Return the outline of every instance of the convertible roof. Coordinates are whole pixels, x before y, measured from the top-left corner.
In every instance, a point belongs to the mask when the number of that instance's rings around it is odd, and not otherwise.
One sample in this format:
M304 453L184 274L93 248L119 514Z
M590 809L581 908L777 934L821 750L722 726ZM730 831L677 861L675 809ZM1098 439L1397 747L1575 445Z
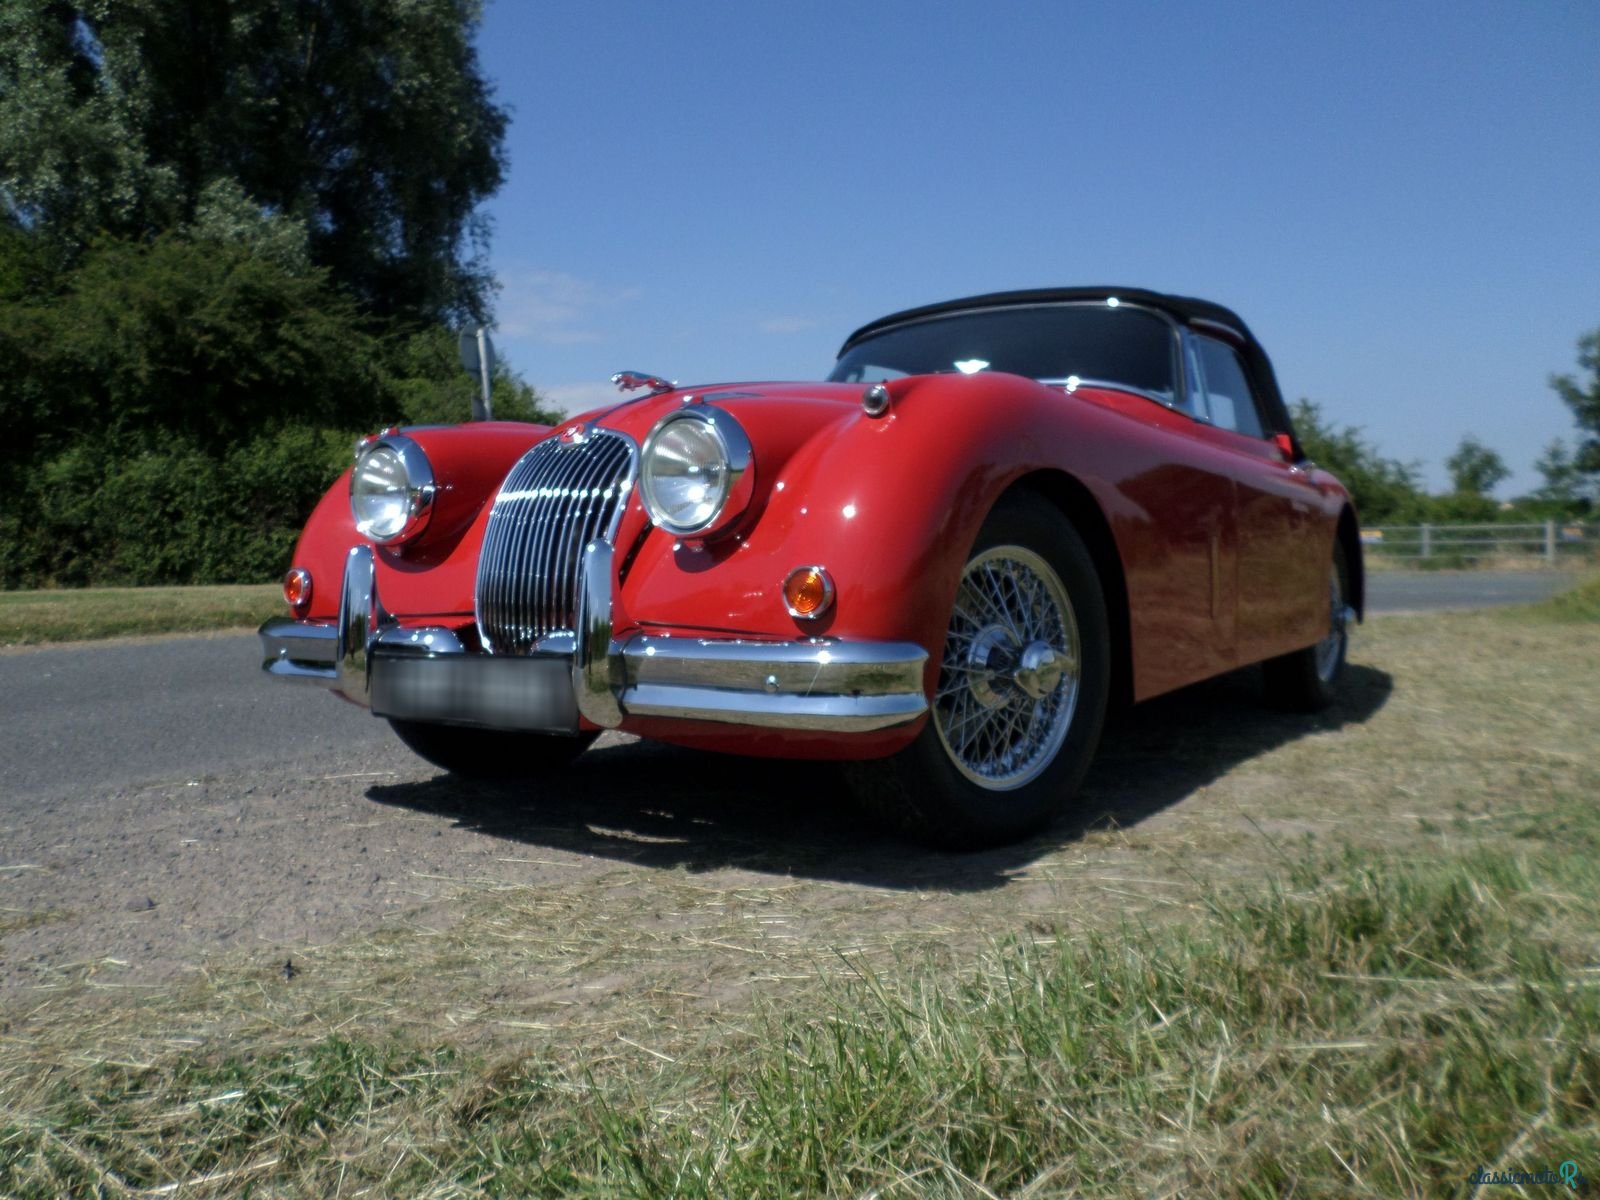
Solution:
M960 311L1080 301L1104 301L1112 297L1163 311L1182 324L1209 323L1229 328L1242 340L1241 348L1274 430L1294 434L1269 358L1242 319L1231 309L1207 300L1129 287L1105 286L1072 287L1035 289L990 293L908 309L871 321L851 334L840 349L840 356L862 339L891 326Z

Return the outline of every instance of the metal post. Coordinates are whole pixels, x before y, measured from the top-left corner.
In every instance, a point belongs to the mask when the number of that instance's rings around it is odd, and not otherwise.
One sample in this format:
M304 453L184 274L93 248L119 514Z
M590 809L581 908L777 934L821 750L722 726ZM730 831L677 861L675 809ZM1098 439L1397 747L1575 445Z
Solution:
M1545 521L1544 535L1545 547L1544 554L1546 565L1552 567L1556 565L1556 554L1557 550L1556 535L1556 523L1552 520Z
M480 406L474 404L473 420L492 420L491 375L493 367L493 352L488 343L487 332L484 327L478 326L476 333L478 348L478 360L481 388L481 414L478 410Z
M1430 524L1424 522L1420 527L1420 558L1427 559L1431 554L1432 529Z

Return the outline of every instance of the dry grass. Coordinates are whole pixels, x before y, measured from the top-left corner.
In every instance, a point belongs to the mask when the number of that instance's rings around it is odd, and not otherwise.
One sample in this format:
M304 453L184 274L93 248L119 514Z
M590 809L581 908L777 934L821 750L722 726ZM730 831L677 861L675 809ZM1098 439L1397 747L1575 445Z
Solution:
M277 584L173 587L71 589L0 592L0 647L87 640L129 635L193 632L256 627L267 618L287 612Z
M203 977L171 988L119 989L111 969L13 1003L0 1017L0 1194L361 1195L1283 1195L1434 1194L1456 1191L1475 1167L1534 1170L1593 1152L1600 1085L1600 824L1592 716L1600 710L1600 635L1589 590L1537 614L1385 618L1362 630L1348 700L1323 719L1263 713L1245 676L1148 705L1109 739L1086 799L1113 819L992 858L931 859L882 886L817 871L761 870L759 853L706 869L633 863L537 886L488 875L454 882L454 907L298 956L294 979L245 955L218 960Z

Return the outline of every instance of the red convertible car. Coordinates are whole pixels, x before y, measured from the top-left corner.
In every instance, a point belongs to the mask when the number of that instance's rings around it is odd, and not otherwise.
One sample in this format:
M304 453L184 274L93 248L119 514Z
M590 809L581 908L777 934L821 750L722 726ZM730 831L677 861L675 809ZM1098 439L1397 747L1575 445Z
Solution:
M1267 356L1237 314L1214 303L1125 287L1013 291L930 305L873 321L848 337L826 382L678 385L638 372L613 379L631 397L552 427L502 422L385 430L360 442L354 465L312 513L284 585L293 615L262 626L266 671L321 682L390 723L403 742L432 763L461 775L536 775L574 757L603 729L740 754L843 760L862 803L917 838L954 849L996 844L1039 830L1070 801L1095 751L1107 710L1257 662L1279 701L1306 709L1327 703L1341 676L1350 626L1363 610L1363 571L1357 520L1346 489L1301 454Z

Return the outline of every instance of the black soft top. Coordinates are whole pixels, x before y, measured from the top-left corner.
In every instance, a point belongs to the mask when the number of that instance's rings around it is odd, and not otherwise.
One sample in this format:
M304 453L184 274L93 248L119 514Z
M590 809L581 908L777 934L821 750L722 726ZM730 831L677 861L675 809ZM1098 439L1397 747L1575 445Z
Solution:
M1085 286L996 292L927 305L890 314L858 328L845 341L839 352L841 356L858 342L888 327L960 311L1066 302L1103 301L1112 297L1165 312L1181 324L1196 326L1202 333L1207 325L1229 330L1243 355L1273 431L1295 435L1267 354L1235 311L1211 301L1130 287Z

